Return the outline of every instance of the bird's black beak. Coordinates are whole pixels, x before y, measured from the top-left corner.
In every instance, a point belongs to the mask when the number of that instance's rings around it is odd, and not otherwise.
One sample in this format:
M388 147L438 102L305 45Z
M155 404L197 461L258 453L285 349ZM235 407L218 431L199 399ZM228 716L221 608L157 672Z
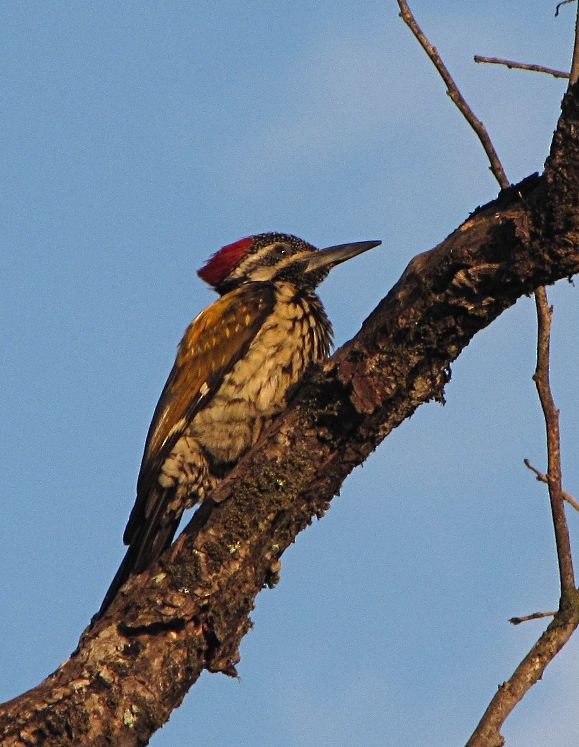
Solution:
M381 241L375 240L337 245L315 251L308 259L305 266L305 272L310 272L322 269L328 270L337 265L349 259L381 244Z

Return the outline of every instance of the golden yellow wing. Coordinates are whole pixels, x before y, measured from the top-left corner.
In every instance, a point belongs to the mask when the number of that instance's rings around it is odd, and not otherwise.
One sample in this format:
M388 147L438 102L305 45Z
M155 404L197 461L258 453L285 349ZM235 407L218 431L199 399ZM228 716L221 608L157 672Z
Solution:
M155 410L147 438L137 486L137 502L133 511L139 514L139 504L144 502L152 482L156 483L160 468L175 443L195 414L219 387L225 375L246 351L274 303L274 287L266 283L251 283L223 296L199 314L188 327L179 346L176 360Z

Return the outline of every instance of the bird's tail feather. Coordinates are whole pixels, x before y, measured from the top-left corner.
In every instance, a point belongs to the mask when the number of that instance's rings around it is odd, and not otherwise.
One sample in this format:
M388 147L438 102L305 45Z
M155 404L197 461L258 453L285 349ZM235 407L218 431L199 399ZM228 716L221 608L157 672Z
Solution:
M114 599L118 591L133 573L140 573L151 566L170 545L180 522L181 514L166 511L168 490L162 490L152 503L155 507L152 515L143 520L133 529L129 546L123 559L106 593L103 601L95 619L101 617Z

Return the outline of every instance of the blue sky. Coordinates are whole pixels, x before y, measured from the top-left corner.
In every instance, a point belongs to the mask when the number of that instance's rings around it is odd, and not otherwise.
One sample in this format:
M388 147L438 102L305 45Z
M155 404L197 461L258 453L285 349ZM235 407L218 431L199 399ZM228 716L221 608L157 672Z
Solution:
M194 273L215 249L244 235L270 230L296 233L319 246L381 237L384 246L336 270L320 289L340 344L351 337L413 256L439 242L476 207L498 192L479 144L452 106L430 64L397 15L396 2L198 2L34 2L1 4L2 65L1 274L2 339L0 452L3 493L0 658L2 701L34 685L68 656L101 599L122 555L122 532L132 504L145 433L182 333L192 316L215 298ZM546 493L522 467L523 456L545 468L543 428L533 386L535 320L532 299L524 299L472 342L454 366L445 408L432 403L419 409L347 480L327 517L304 532L284 557L280 585L258 597L253 629L242 644L239 682L206 672L165 728L153 737L155 747L182 745L447 745L464 743L492 695L545 626L540 622L511 628L507 618L557 605L557 575ZM476 52L568 68L574 20L570 5L555 20L550 2L422 2L412 6L492 137L511 181L541 170L556 123L564 81L471 63ZM511 745L578 743L576 715L578 643L570 644L503 730ZM562 282L550 294L555 306L552 378L561 415L566 488L579 495L574 449L579 439L576 399L578 322L576 289Z

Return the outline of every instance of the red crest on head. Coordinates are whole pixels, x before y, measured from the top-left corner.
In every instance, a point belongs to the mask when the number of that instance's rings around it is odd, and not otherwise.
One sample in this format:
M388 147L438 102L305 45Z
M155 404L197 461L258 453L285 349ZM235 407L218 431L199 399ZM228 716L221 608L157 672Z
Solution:
M197 273L199 277L209 284L215 287L219 286L232 270L246 254L252 245L254 240L253 237L247 237L225 246L212 255L206 263Z

